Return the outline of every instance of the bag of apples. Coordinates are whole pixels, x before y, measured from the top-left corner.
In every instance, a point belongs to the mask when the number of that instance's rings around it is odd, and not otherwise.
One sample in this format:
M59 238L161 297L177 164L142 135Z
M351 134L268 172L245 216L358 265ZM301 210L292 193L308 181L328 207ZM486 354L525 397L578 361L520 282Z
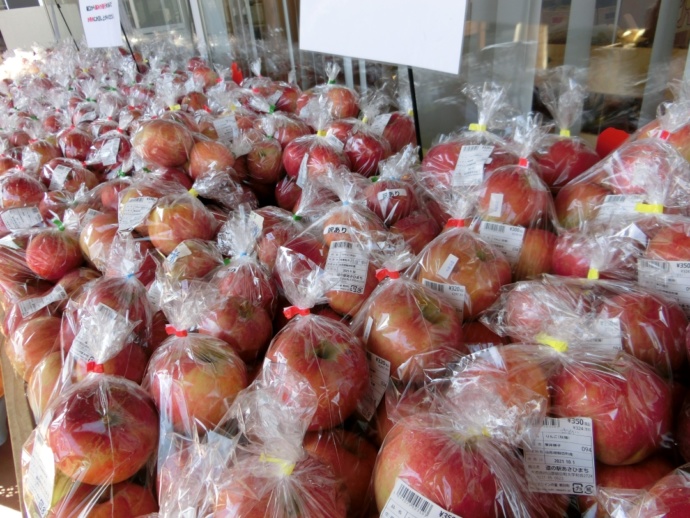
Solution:
M258 379L246 390L240 394L226 417L234 429L233 442L237 444L232 453L234 460L211 481L209 496L214 501L213 516L228 517L262 516L268 518L279 518L290 516L345 518L350 510L347 491L344 483L335 476L329 463L320 455L303 448L306 430L319 412L321 396L309 377L298 366L267 363ZM228 448L222 441L213 441L219 448Z
M159 509L150 484L149 463L154 460L159 437L157 412L152 400L139 385L121 377L98 374L91 374L84 379L66 388L50 405L22 449L23 504L28 516L72 516L94 514L113 516L137 516L155 512Z
M677 150L686 160L690 160L690 142L688 138L688 131L690 131L690 124L688 124L688 117L690 113L690 90L687 82L683 82L677 92L676 101L672 103L661 103L657 109L657 118L643 127L630 138L631 141L642 140L650 138L662 138Z
M378 114L370 123L373 131L381 136L389 143L392 153L397 153L403 150L406 146L410 145L414 147L418 146L414 116L413 106L409 84L409 82L402 82L400 78L398 80L398 93L397 97L398 111Z
M504 140L489 131L491 128L504 126L502 113L508 109L505 89L494 84L487 84L481 85L467 85L462 91L477 105L478 115L477 123L470 124L469 129L458 134L452 134L444 137L428 151L422 163L422 171L431 175L447 187L472 187L481 184L487 174L505 165L517 165L519 160Z
M246 79L241 83L241 87L248 89L266 99L273 111L278 110L289 113L294 113L297 108L297 101L301 94L299 88L295 85L280 81L275 81L267 77L261 75L261 58L252 61L250 68L254 76Z
M548 71L539 85L540 98L550 113L557 126L558 135L545 135L531 156L537 165L537 171L544 182L554 193L599 162L600 158L594 149L584 140L571 134L571 130L582 116L587 92L585 85L587 71L569 66L561 66Z
M355 91L342 85L336 84L336 80L341 70L341 66L334 62L328 62L325 71L328 80L326 84L317 86L302 93L298 98L296 104L296 113L300 118L305 118L304 110L311 102L314 98L320 98L324 100L327 107L327 111L333 119L337 119L356 118L359 113L359 96Z

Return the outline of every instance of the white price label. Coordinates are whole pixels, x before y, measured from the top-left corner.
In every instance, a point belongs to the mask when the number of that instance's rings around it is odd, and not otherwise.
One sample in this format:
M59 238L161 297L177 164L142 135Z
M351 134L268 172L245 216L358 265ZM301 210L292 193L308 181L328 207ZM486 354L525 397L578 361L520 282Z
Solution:
M113 165L117 163L117 155L119 151L120 143L119 138L114 138L109 140L108 140L103 144L99 150L98 155L98 160L101 164L105 166L109 166Z
M323 235L332 234L349 234L349 227L345 225L326 225L323 231Z
M502 215L503 199L504 198L502 193L492 193L490 197L489 210L488 215L491 217L499 217Z
M525 228L518 226L513 226L502 224L482 221L480 225L479 232L480 236L505 254L512 266L518 262L524 238Z
M366 285L369 262L366 256L363 254L358 245L348 241L334 241L330 246L325 269L327 272L336 274L339 278L339 282L332 289L336 291L350 292L356 294L363 294Z
M168 255L167 260L169 264L173 264L180 258L192 255L192 253L188 246L183 242L182 242Z
M370 352L366 352L369 365L369 379L370 383L369 388L364 396L360 401L358 405L358 411L368 422L372 419L379 405L385 394L390 377L390 362Z
M212 122L220 141L225 142L230 142L238 138L239 134L239 129L235 115L233 114L216 119Z
M64 165L58 165L53 171L50 182L50 190L62 190L66 181L67 177L72 170L73 169L69 167Z
M638 242L646 249L648 242L648 236L636 225L633 223L614 235L629 238L634 240Z
M688 316L690 316L690 261L686 262L676 261L664 261L641 259L638 262L638 281L640 285L660 292L667 295L678 303L683 309Z
M43 219L39 210L37 207L27 207L23 208L17 208L4 211L0 216L7 229L11 231L27 229L38 225L42 223Z
M343 142L339 139L334 135L334 134L330 133L326 135L325 139L328 144L335 149L338 153L342 153L344 146Z
M532 448L524 452L530 492L560 494L593 495L596 489L595 476L595 463L592 420L588 418L546 418Z
M438 273L439 276L444 279L448 279L459 259L451 253L446 259L439 270Z
M464 145L461 149L455 168L452 175L452 185L455 187L478 185L482 183L484 179L484 167L494 149L494 146L480 145Z
M600 222L608 220L615 216L620 216L633 215L637 214L636 207L638 203L642 203L646 200L644 195L606 195L598 211L595 220Z
M606 350L611 350L618 351L623 349L621 325L620 322L620 318L616 317L617 318L597 318L594 323L594 332L596 333L596 337L591 341Z
M305 187L308 180L308 169L309 153L305 153L301 162L296 183L297 183L297 186L303 189Z
M388 113L377 116L373 122L369 127L370 131L374 134L381 137L390 120L393 114L392 113Z
M119 231L130 231L144 222L158 199L154 197L136 197L128 200L121 208L118 214L118 227Z
M45 296L20 301L18 304L22 317L26 318L47 306L55 302L59 302L67 298L67 294L62 286L57 286Z
M41 434L37 432L35 435L32 453L29 467L26 479L27 489L33 498L34 504L41 518L45 517L51 509L55 479L55 468L53 451L45 442Z
M407 189L403 188L399 188L397 189L389 189L381 191L376 195L380 204L385 208L391 199L397 197L408 197Z
M97 210L89 208L85 214L84 215L82 221L82 226L85 226L89 224L93 218L99 215L103 214L103 213Z
M444 296L452 305L455 308L461 312L463 312L466 295L466 288L462 285L439 283L423 278L422 283L423 285Z
M451 513L445 510L413 489L401 479L397 479L392 492L381 513L380 518L461 518L460 516Z
M250 223L252 227L253 234L257 237L261 235L262 231L263 231L264 217L257 213L252 211L249 217Z

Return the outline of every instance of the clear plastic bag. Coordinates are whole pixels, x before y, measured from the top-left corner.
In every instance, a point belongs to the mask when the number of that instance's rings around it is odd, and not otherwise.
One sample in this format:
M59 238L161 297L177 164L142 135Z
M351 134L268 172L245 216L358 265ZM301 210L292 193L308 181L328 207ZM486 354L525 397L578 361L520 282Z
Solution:
M296 113L303 118L303 109L309 104L311 100L317 97L324 99L327 104L330 115L335 119L353 118L358 116L359 110L359 98L356 92L344 86L336 84L336 80L342 68L336 62L330 62L326 64L326 74L328 78L327 84L318 86L302 93L297 100L296 105Z
M131 141L135 152L147 163L168 167L176 167L184 165L189 159L194 142L191 134L187 128L177 122L166 120L152 120L141 124Z

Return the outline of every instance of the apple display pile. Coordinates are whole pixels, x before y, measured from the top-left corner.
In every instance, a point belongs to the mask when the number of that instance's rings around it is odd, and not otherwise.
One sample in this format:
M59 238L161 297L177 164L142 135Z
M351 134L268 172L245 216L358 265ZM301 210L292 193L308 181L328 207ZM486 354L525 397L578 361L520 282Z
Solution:
M661 106L658 118L606 158L570 133L581 113L585 92L572 68L555 69L541 84L541 94L557 128L534 115L512 116L505 89L493 84L467 85L463 92L477 107L477 121L459 132L440 137L419 161L409 87L399 84L395 101L378 89L362 95L338 83L339 65L326 66L327 82L307 89L263 75L258 60L245 80L237 67L221 70L167 45L148 62L119 50L76 52L67 45L8 58L12 74L0 82L0 277L5 353L25 388L36 426L22 451L23 503L29 516L164 516L306 518L372 518L377 516L562 517L579 511L601 516L683 516L690 499L690 401L687 395L690 303L690 167L687 160L690 103L682 99ZM533 461L553 423L574 423L591 432L582 453L589 483L581 488L560 472L545 480Z

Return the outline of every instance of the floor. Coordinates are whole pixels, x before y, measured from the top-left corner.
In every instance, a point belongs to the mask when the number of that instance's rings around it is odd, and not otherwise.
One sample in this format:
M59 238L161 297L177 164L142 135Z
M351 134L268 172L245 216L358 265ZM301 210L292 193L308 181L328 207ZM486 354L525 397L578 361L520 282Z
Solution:
M19 509L19 498L17 488L10 440L8 439L0 448L0 518L22 518Z

